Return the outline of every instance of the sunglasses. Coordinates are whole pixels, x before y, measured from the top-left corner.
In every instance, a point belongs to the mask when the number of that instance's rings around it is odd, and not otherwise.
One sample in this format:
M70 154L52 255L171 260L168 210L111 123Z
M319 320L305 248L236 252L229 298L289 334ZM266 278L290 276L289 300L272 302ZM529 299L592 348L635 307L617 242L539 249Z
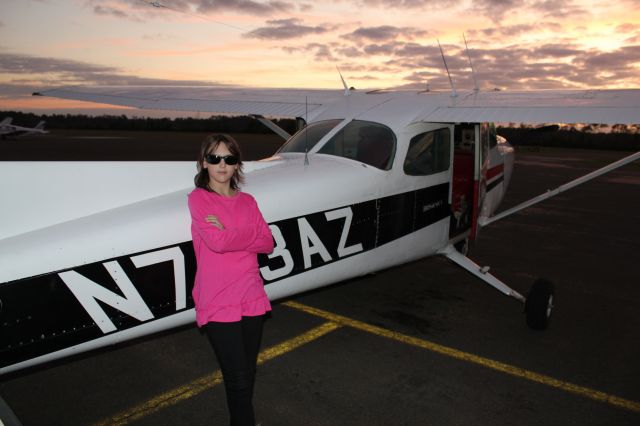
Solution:
M235 165L239 163L239 158L234 155L230 155L222 156L211 154L206 154L204 157L207 163L214 165L219 164L221 160L225 160L224 161L226 165Z

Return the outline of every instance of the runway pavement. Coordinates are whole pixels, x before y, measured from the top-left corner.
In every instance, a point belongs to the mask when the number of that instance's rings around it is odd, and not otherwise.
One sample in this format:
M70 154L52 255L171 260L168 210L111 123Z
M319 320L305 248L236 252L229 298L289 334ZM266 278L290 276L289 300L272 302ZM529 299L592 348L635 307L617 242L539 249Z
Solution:
M491 272L524 295L537 276L548 277L556 283L556 305L549 329L541 332L526 328L522 304L495 291L443 258L430 258L274 303L273 314L266 324L255 395L256 414L263 425L640 425L640 275L637 264L640 259L640 164L635 163L483 229L469 256L479 264L491 266ZM216 362L206 338L192 326L0 378L0 393L24 425L81 425L104 424L168 425L223 425L228 423L224 397ZM517 155L515 172L504 208L564 183L624 155L620 152L521 148ZM261 155L266 148L241 139L249 158ZM175 159L185 160L190 154L183 146ZM157 144L153 155L164 156L163 145ZM9 151L0 149L0 158Z

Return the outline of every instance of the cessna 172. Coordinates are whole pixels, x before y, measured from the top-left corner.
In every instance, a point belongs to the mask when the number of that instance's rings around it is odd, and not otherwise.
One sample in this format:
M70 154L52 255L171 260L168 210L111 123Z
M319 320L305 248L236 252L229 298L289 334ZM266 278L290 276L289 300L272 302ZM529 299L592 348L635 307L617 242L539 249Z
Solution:
M255 196L276 240L274 252L259 259L268 297L277 299L428 256L443 255L477 276L480 280L525 304L528 325L545 329L553 306L553 288L549 281L537 281L526 298L465 256L464 245L487 224L640 157L640 152L498 215L493 216L508 187L514 164L514 149L497 134L492 122L556 123L640 123L640 92L633 90L513 92L355 91L347 88L343 91L185 87L70 88L44 91L41 95L143 108L253 115L273 128L264 117L297 117L306 124L293 137L274 127L288 141L270 158L245 164L247 182L243 189ZM0 187L5 207L0 214L0 374L195 321L191 295L195 266L186 196L192 189L196 162L39 162L36 175L27 164L6 162L0 172Z
M44 129L45 121L40 121L34 128L18 126L11 124L12 120L10 116L0 122L0 136L3 140L9 137L22 136L34 134L43 134L50 133Z

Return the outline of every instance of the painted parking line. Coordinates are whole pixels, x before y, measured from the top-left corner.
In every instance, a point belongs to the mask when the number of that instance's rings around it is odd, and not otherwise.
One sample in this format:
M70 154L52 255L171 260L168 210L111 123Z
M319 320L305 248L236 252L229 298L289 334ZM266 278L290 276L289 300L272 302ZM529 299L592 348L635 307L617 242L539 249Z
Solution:
M289 307L330 321L335 323L364 331L372 334L391 339L410 345L415 346L453 358L496 370L506 374L549 386L564 391L631 411L640 412L640 402L632 401L599 391L560 380L497 361L441 345L425 340L406 335L362 322L336 314L292 301L281 303Z
M204 376L182 386L159 395L139 405L96 423L96 426L117 425L125 425L183 401L222 383L222 373L218 370L211 374ZM333 322L327 322L298 336L261 351L258 357L258 365L292 351L325 335L341 327L341 325Z

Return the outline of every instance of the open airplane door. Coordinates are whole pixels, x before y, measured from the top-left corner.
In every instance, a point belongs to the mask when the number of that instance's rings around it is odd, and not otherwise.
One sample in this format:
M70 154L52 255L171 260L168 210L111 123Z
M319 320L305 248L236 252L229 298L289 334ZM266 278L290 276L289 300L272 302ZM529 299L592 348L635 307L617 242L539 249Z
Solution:
M458 240L463 237L474 240L478 230L478 218L486 193L486 181L487 181L489 142L487 125L465 123L455 125L454 132L454 146L453 163L450 237L451 240Z
M476 238L479 229L478 222L478 218L482 209L487 193L487 182L489 167L489 125L485 123L473 125L474 131L474 144L475 148L474 163L474 187L473 204L471 232L469 236L470 241Z

